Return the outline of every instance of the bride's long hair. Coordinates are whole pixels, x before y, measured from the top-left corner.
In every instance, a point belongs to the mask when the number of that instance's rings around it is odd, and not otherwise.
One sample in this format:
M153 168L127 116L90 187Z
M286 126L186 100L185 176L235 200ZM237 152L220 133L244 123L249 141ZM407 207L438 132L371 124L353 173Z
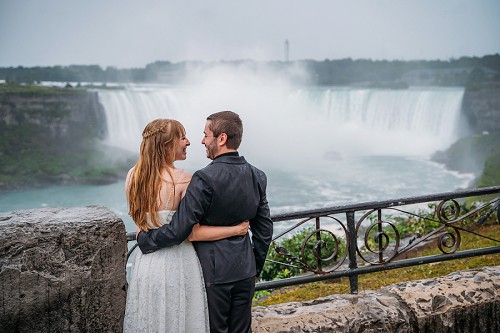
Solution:
M134 168L130 177L128 188L128 193L129 214L141 231L148 231L148 226L147 213L149 213L151 222L154 226L159 227L161 226L158 215L158 210L163 204L159 195L161 187L161 177L162 171L166 169L173 182L173 176L168 168L174 164L176 149L180 139L185 135L185 130L182 124L176 120L166 119L156 119L149 123L143 130L139 159Z

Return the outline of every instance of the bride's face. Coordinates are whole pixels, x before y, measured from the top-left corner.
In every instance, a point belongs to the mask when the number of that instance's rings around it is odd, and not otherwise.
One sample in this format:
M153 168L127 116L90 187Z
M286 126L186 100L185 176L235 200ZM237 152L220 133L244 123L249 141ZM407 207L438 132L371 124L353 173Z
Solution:
M190 144L190 142L184 133L184 136L180 138L179 142L177 146L175 156L175 160L185 160L187 156L187 148Z

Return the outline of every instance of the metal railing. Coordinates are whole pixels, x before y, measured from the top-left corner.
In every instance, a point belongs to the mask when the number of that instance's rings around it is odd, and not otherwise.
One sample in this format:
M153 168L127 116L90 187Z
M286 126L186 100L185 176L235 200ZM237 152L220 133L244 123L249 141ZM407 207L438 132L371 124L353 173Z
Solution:
M293 224L273 237L274 249L284 261L271 260L273 265L292 266L311 273L299 276L256 283L256 290L264 290L343 277L349 277L350 292L354 294L358 292L358 275L380 271L489 254L500 253L500 237L490 238L475 231L495 212L500 223L500 186L459 191L389 200L338 206L320 209L273 215L272 219L276 226L281 223ZM313 223L312 230L304 239L299 253L293 253L279 244L279 239L284 239L295 231L308 225ZM461 233L471 233L479 237L491 240L499 245L484 248L459 251L462 240ZM402 227L401 220L409 221L413 219L422 221L432 226L432 230L416 233L408 237L400 233ZM441 254L420 257L413 252L423 246L435 246ZM472 197L480 205L463 213L458 200ZM420 214L419 209L411 206L424 204L434 208L433 214ZM135 233L127 233L127 241L135 240ZM312 256L306 251L312 251L313 262L308 261Z

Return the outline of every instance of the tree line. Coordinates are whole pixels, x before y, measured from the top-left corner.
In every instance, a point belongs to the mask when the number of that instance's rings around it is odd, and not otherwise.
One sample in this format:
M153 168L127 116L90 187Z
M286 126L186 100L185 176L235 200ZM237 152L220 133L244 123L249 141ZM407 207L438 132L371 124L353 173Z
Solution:
M298 66L305 69L308 74L306 83L318 85L364 85L376 87L403 88L409 85L465 86L480 82L500 82L500 54L479 57L462 57L458 59L442 60L416 60L412 61L388 60L343 59L335 60L326 59L322 61L311 60L258 62L250 60L211 62L190 61L175 63L167 61L158 61L147 65L143 68L120 69L112 66L104 68L97 65L81 65L38 67L0 67L0 79L10 83L36 83L44 81L94 83L177 83L188 75L190 71L207 69L216 65L230 67L245 66L257 72L265 70L270 70L279 74L293 76L294 70Z

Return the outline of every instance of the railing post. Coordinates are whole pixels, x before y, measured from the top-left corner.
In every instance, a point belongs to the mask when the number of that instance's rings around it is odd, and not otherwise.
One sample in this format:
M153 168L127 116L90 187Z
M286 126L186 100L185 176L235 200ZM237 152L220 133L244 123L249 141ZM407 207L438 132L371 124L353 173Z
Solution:
M321 236L319 232L317 232L321 229L320 222L320 218L318 217L316 217L316 240L319 244L321 241ZM321 246L319 246L317 250L318 250L317 265L317 270L321 272L322 270L321 251Z
M355 224L355 212L353 211L346 212L348 234L349 238L348 249L345 249L348 251L349 263L349 269L356 269L357 267L356 251L357 245L357 238ZM349 276L350 288L350 294L358 294L358 275Z
M377 229L378 227L378 233L377 238L379 254L379 261L381 264L384 260L383 259L383 247L384 247L382 235L383 231L382 224L382 213L381 209L378 209L377 213L378 221L377 219L378 224Z

